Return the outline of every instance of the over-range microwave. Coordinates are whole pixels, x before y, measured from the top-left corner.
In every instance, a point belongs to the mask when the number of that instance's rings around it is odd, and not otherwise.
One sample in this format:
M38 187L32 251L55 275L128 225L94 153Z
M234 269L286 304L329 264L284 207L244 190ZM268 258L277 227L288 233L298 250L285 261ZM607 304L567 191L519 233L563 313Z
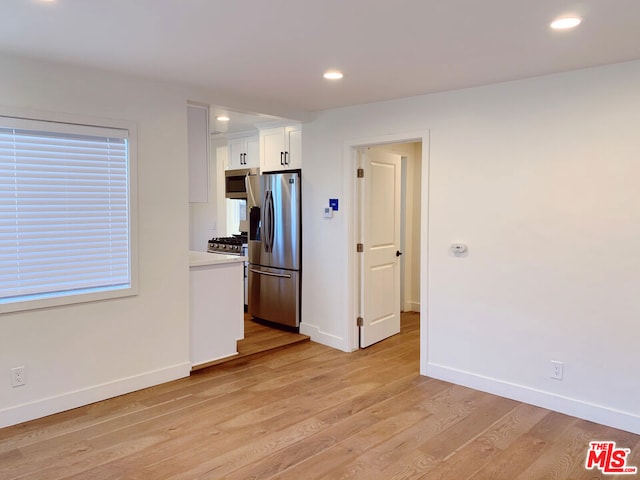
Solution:
M232 199L247 199L246 180L247 175L258 175L258 169L253 168L251 169L247 169L227 170L225 173L225 197Z

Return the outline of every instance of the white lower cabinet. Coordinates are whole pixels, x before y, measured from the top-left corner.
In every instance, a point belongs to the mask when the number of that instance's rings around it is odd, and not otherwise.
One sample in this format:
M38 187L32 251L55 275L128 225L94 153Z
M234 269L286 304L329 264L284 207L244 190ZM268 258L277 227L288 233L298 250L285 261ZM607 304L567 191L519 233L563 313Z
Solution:
M206 253L194 252L190 269L190 359L192 367L202 367L211 362L237 354L237 341L244 338L244 263L236 260L231 263L205 264L208 256L215 259L219 255Z

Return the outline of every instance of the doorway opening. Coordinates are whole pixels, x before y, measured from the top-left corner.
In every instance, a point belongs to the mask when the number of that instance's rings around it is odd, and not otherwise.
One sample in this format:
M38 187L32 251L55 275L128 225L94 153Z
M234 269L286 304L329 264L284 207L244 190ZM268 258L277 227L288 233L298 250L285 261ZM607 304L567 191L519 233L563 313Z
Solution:
M356 216L358 243L358 328L358 346L364 348L400 332L401 312L420 312L420 211L422 146L421 142L406 142L361 147L357 148L358 180L356 184L357 197Z

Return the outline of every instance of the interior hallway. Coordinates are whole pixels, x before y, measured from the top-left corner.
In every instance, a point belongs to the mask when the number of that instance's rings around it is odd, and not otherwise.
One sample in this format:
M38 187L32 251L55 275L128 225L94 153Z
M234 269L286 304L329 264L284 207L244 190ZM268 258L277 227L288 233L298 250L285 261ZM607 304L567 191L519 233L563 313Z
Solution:
M419 314L407 313L402 316L402 333L364 350L348 354L311 342L299 343L285 349L201 370L190 377L0 431L0 479L87 479L96 480L231 479L407 479L476 480L595 479L598 472L583 470L589 440L606 439L633 450L627 465L640 465L640 436L418 375Z

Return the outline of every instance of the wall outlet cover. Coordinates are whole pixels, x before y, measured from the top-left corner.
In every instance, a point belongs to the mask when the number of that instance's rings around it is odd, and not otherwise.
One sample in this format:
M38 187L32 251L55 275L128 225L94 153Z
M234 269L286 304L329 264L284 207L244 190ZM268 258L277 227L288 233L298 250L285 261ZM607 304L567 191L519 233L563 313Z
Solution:
M17 387L21 386L26 385L26 375L24 366L19 366L21 367L16 367L11 369L11 387Z
M562 380L563 378L563 362L557 361L551 361L551 378L557 380Z

